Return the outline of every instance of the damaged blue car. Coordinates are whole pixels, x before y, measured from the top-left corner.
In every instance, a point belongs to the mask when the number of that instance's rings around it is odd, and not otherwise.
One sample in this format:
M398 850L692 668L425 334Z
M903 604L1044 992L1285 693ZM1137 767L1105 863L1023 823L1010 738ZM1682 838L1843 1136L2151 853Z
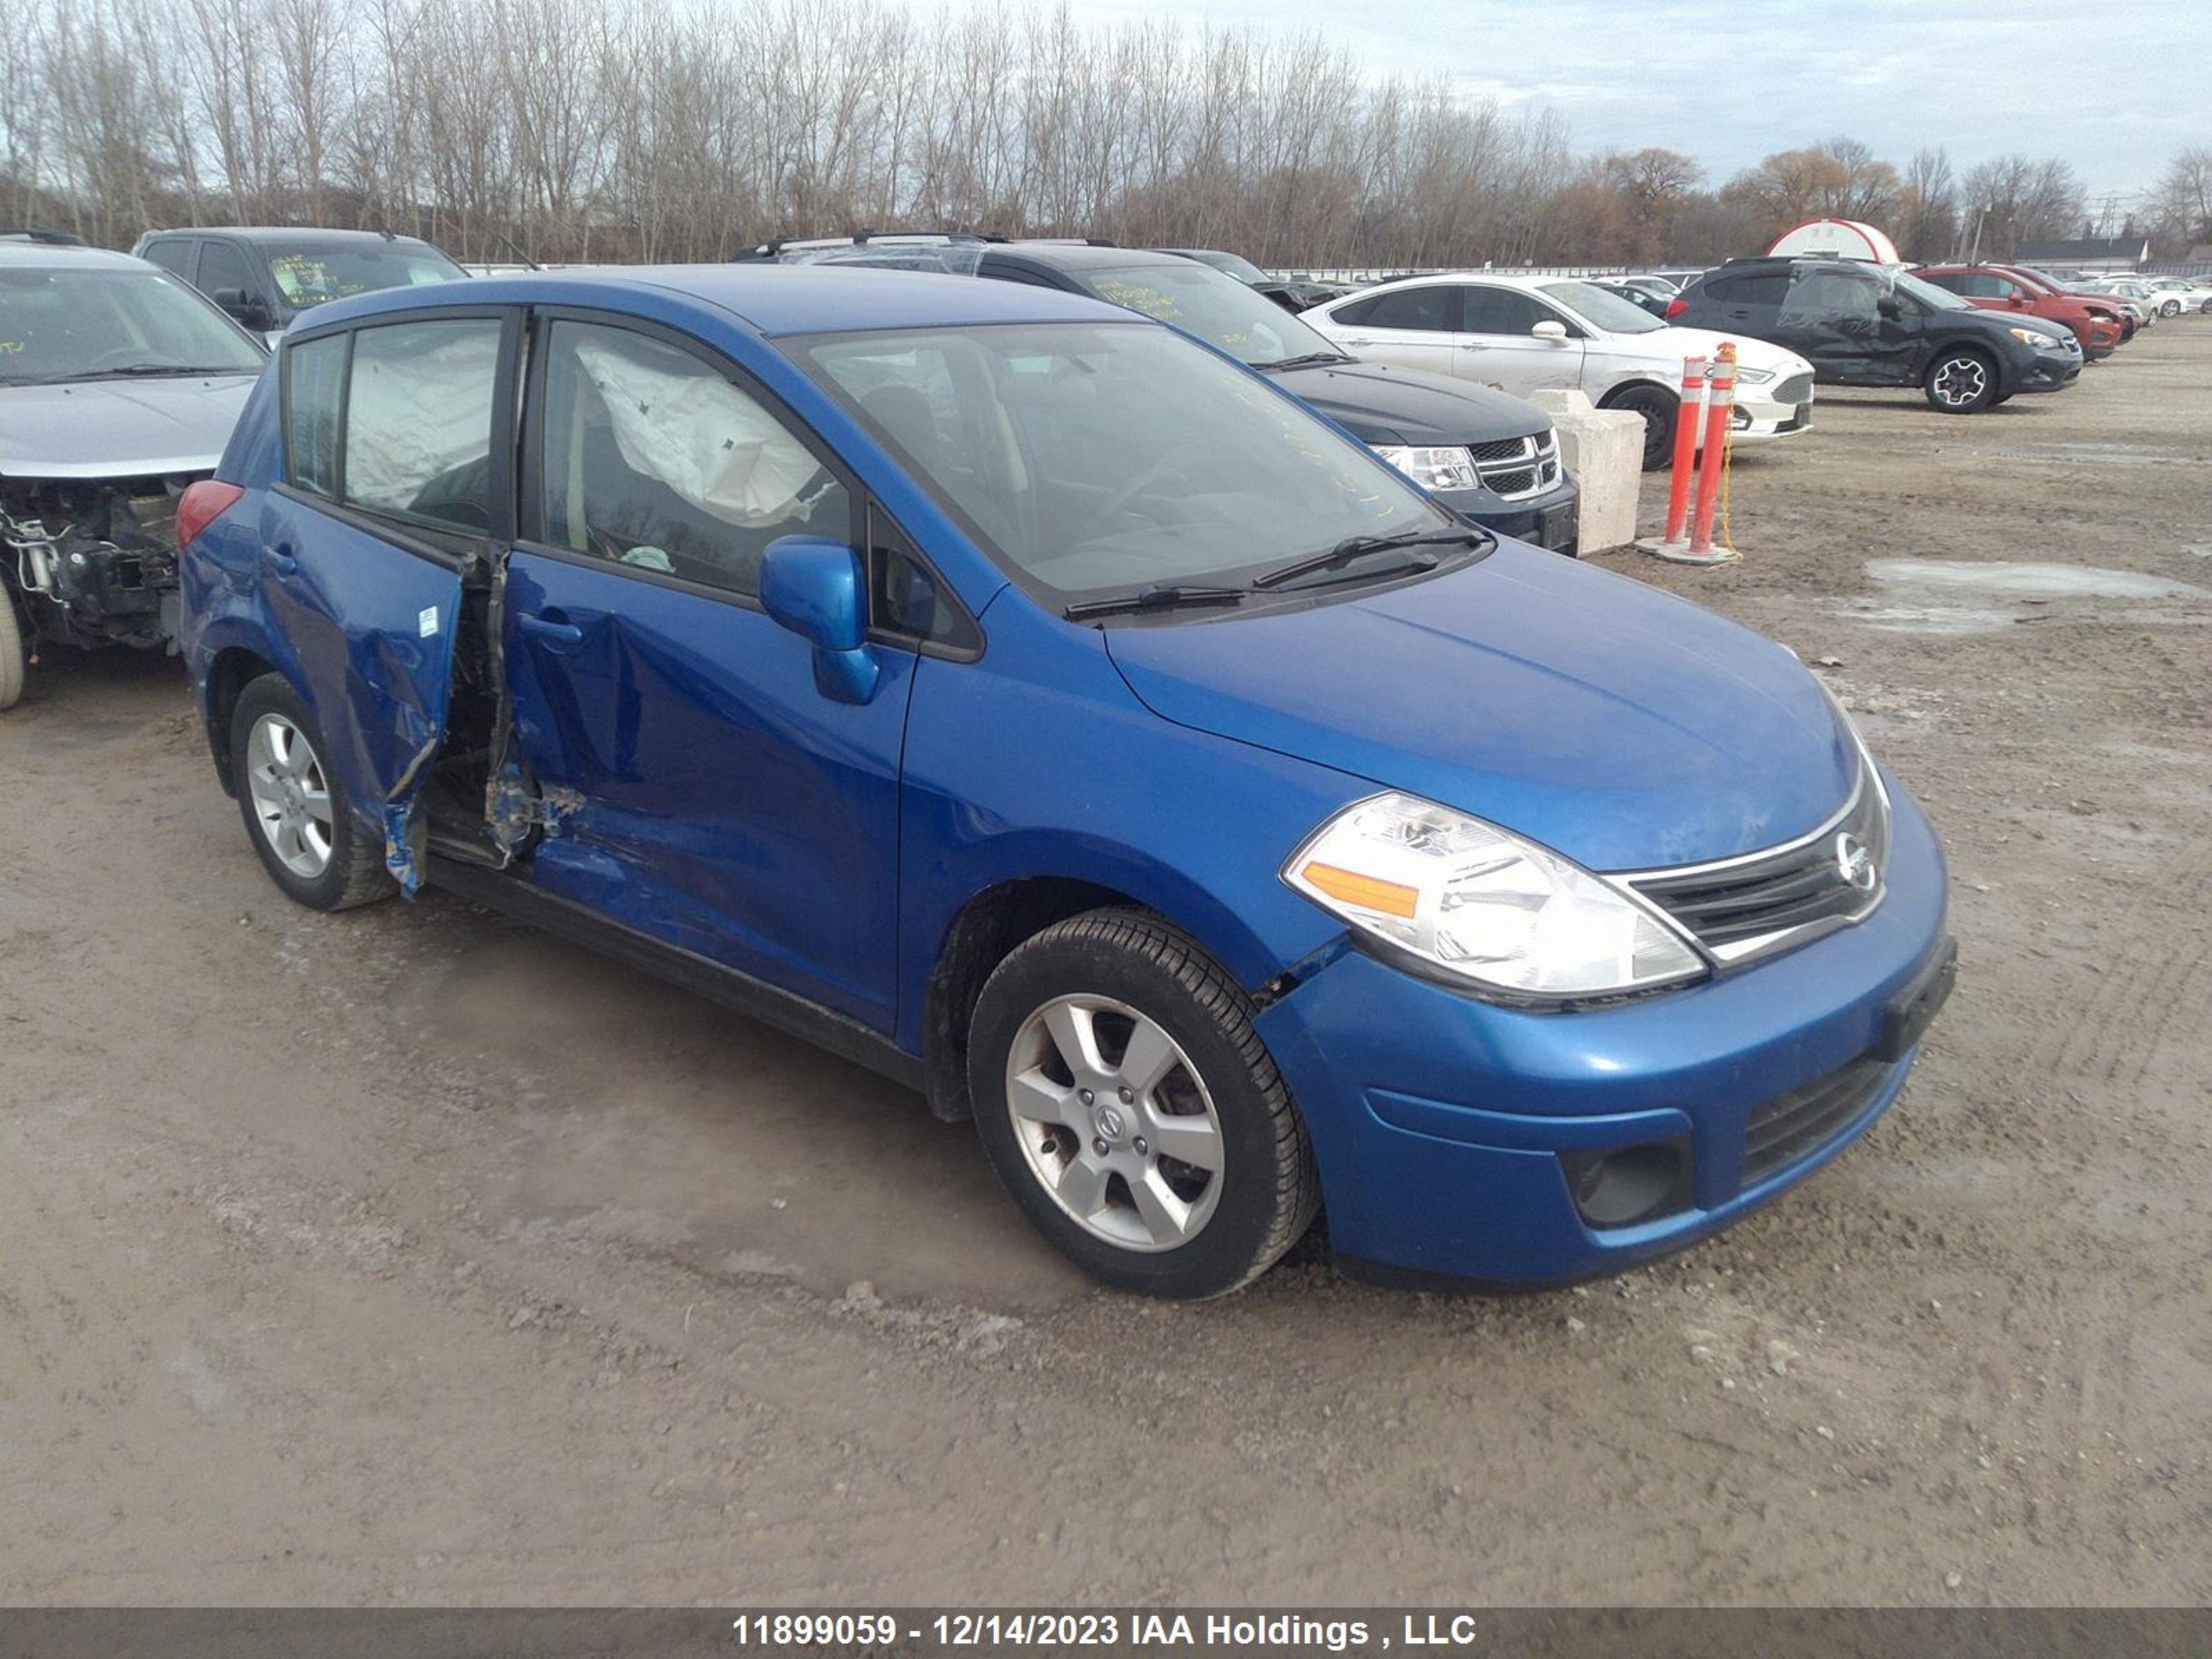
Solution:
M1338 1260L1371 1270L1528 1284L1599 1274L1692 1243L1775 1197L1850 1144L1896 1098L1954 972L1937 837L1820 684L1786 649L1676 599L1475 527L1263 377L1160 323L1079 296L954 276L739 266L537 274L337 301L289 331L212 479L181 503L184 648L217 770L270 878L298 902L333 911L435 883L621 957L912 1085L945 1119L970 1118L1006 1189L1052 1244L1109 1285L1176 1297L1223 1294L1261 1274L1323 1213Z

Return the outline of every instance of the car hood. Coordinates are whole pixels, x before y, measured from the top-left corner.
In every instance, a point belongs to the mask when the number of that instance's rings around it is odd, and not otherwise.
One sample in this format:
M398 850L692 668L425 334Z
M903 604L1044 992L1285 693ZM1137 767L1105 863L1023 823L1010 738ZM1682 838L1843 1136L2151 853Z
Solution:
M1798 354L1771 343L1736 334L1678 325L1640 336L1614 337L1615 343L1624 338L1651 345L1656 354L1679 373L1681 359L1687 355L1701 355L1711 361L1723 343L1731 342L1735 345L1739 366L1770 371L1777 380L1814 371L1811 362Z
M1657 589L1507 540L1488 557L1440 578L1318 606L1202 623L1108 629L1109 653L1139 700L1168 720L1306 759L1475 813L1532 837L1599 871L1700 863L1769 847L1814 829L1845 802L1856 757L1822 688L1784 647Z
M73 382L61 385L0 387L0 477L59 480L90 480L212 471L256 381L255 374Z
M1528 402L1480 384L1366 361L1287 369L1270 374L1275 382L1370 444L1468 445L1525 436L1549 429L1552 417Z

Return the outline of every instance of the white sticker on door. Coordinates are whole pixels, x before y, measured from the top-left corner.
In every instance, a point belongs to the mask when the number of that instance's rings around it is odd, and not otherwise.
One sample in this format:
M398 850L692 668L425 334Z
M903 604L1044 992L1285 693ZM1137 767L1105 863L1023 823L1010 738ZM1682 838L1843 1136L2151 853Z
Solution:
M423 608L419 613L418 621L419 636L424 638L432 637L439 632L440 627L439 613L435 606Z

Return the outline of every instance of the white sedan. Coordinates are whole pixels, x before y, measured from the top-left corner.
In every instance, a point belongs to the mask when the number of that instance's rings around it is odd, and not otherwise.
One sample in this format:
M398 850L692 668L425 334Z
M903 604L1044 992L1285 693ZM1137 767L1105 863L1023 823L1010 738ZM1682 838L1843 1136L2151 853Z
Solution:
M2161 315L2174 316L2184 311L2212 313L2212 278L2151 277L2144 280L2155 294Z
M1522 397L1538 390L1578 389L1600 406L1634 410L1647 421L1646 468L1663 466L1671 459L1683 358L1698 353L1711 356L1731 337L1738 348L1739 378L1732 437L1738 444L1791 434L1809 425L1814 392L1813 366L1798 355L1766 342L1669 325L1626 299L1577 280L1468 272L1412 277L1370 288L1301 313L1304 319L1359 356L1475 380Z

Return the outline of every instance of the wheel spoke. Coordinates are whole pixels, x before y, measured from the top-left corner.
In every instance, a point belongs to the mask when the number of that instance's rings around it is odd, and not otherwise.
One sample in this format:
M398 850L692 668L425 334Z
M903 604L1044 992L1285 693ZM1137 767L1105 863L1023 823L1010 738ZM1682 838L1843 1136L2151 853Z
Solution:
M1105 1201L1108 1170L1085 1155L1078 1155L1064 1166L1054 1189L1060 1200L1078 1219L1085 1219L1097 1213Z
M1051 1081L1040 1072L1033 1070L1014 1079L1009 1086L1009 1104L1015 1115L1023 1120L1057 1126L1069 1121L1068 1109L1073 1093Z
M1140 1178L1128 1183L1139 1212L1155 1244L1167 1244L1182 1238L1188 1229L1192 1207L1174 1193L1157 1168L1147 1169Z
M1079 1078L1103 1075L1109 1070L1098 1049L1093 1010L1072 1002L1063 1001L1054 1006L1046 1016L1047 1028L1066 1065Z
M1140 1098L1151 1094L1175 1067L1180 1059L1172 1042L1159 1026L1148 1019L1139 1018L1135 1024L1118 1067L1121 1080Z
M327 828L331 823L331 814L327 791L319 788L307 790L303 793L303 805L308 816L316 822Z
M1154 1115L1150 1145L1156 1154L1170 1157L1205 1171L1218 1174L1224 1169L1224 1155L1221 1135L1207 1116Z

